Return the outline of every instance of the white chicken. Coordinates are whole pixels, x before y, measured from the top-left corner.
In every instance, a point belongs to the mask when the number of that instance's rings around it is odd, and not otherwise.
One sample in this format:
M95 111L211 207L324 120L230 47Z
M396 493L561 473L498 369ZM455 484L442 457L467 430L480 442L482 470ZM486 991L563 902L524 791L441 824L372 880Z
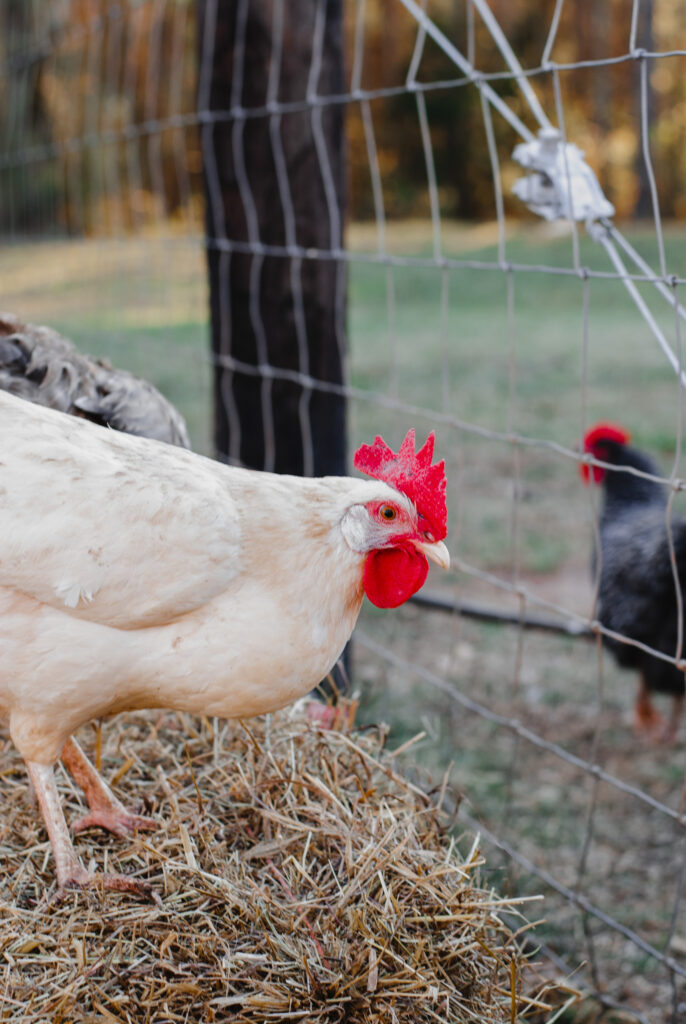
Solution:
M59 886L99 884L115 889L140 888L125 876L89 874L81 865L72 844L54 782L53 766L59 756L86 793L91 812L79 825L98 824L118 833L155 824L128 811L109 790L71 737L76 728L91 719L130 709L169 708L224 717L249 716L280 708L308 691L331 670L352 632L365 593L379 607L397 607L425 582L429 558L447 569L444 463L432 465L433 435L416 455L412 430L396 456L380 438L356 452L355 465L375 479L330 478L304 479L233 468L166 444L113 432L0 393L0 712L32 778L53 849Z
M185 422L178 410L150 383L124 370L115 368L105 359L96 360L80 353L71 342L50 327L24 323L10 313L0 313L0 389L30 401L70 414L86 418L103 426L189 448L190 443Z

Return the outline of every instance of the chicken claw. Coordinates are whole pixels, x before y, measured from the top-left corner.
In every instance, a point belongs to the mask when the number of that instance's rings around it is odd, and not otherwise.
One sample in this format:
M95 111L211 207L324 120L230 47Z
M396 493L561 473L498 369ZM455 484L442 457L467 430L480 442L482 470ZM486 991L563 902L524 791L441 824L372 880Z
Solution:
M672 699L672 707L671 712L666 720L662 720L653 735L656 742L664 746L670 747L675 745L677 741L681 716L684 702L684 697L680 695L675 695Z
M665 729L665 722L663 716L654 707L648 694L641 692L636 702L634 712L634 729L637 734L657 741Z
M154 830L158 828L158 823L153 819L127 811L122 805L120 809L100 808L95 809L73 822L71 828L74 833L78 833L92 827L102 827L118 837L122 838L139 830Z
M671 713L667 719L655 709L652 699L652 694L642 676L635 705L634 726L637 734L645 736L654 743L666 746L672 746L676 743L684 701L684 697L679 695L673 696Z
M307 705L307 720L325 730L333 731L348 732L352 729L359 701L353 700L340 700L336 705L326 704L314 699Z
M70 738L64 746L61 756L63 763L77 783L83 790L91 811L73 823L72 830L77 833L89 827L102 827L119 837L123 837L137 830L153 830L158 827L154 819L142 816L128 810L111 791L74 739Z
M139 895L152 895L152 888L149 883L123 875L115 874L96 874L87 871L80 862L72 843L59 799L52 766L26 760L26 766L42 812L55 858L58 887L58 896L70 889L99 888L112 891L129 892Z
M109 873L90 873L78 864L78 869L60 885L57 894L58 899L64 897L69 891L89 889L131 893L135 895L146 897L154 897L154 891L151 884L143 880L133 878L123 874Z

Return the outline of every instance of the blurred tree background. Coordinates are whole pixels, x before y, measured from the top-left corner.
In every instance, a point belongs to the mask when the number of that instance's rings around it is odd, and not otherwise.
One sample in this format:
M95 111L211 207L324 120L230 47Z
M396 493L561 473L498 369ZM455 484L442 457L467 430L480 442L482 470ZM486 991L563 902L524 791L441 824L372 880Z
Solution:
M201 178L195 5L192 0L31 0L1 0L0 11L0 229L4 234L55 233L117 235L165 221L201 229ZM629 57L633 0L567 0L550 58L561 66L559 78L567 137L584 149L620 219L652 215L641 142L640 63L648 60L649 138L663 217L686 217L686 79L683 56ZM427 217L426 168L414 93L403 88L417 38L417 25L398 0L366 0L361 88L372 94L370 105L387 218ZM493 187L479 96L438 47L427 39L416 79L433 86L425 92L442 215L477 220L494 217ZM539 69L556 0L490 0L490 5L524 68ZM475 65L484 73L505 71L505 64L476 12L471 42L468 37L468 0L427 0L427 13L464 54L473 49ZM686 49L686 0L641 0L635 46L649 53ZM349 214L354 221L374 218L367 143L358 101L346 103L349 167ZM509 157L518 139L496 114L495 123L508 213L520 217L528 214L510 194L510 184L520 173ZM506 76L493 82L494 88L532 128L536 128L515 82ZM558 120L552 71L540 70L530 79L550 117ZM357 1L346 2L348 64L352 62Z

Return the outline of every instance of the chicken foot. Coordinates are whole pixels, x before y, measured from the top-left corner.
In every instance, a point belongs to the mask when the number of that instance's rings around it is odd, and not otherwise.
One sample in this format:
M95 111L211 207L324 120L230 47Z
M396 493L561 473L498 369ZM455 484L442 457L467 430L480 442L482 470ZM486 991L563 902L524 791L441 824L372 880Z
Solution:
M654 706L651 692L644 676L641 674L634 709L634 727L637 734L655 740L664 728L664 718Z
M70 888L102 887L109 890L131 892L141 895L148 895L152 889L149 883L119 874L95 874L86 870L81 863L73 846L58 794L52 766L26 760L26 767L42 812L55 859L58 885L60 891Z
M658 736L658 740L666 745L670 746L676 743L678 735L679 728L684 702L684 695L676 695L672 697L672 708L669 716L660 735Z
M654 707L651 692L644 677L641 676L635 707L635 714L634 719L636 732L645 736L653 742L672 746L676 741L684 702L684 695L675 695L672 699L672 707L671 712L667 720Z
M152 830L157 828L157 824L153 819L139 815L127 809L112 792L74 739L70 738L62 749L61 760L76 782L83 790L91 812L83 816L72 824L72 830L77 833L89 827L99 826L122 838L138 829Z

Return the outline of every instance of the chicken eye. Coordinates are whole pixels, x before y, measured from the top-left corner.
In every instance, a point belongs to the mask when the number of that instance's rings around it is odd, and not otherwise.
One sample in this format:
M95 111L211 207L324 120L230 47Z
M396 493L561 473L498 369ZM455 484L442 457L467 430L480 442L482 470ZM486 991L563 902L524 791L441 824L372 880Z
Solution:
M390 521L394 520L397 516L397 512L392 506L388 505L381 506L380 513L385 520Z

